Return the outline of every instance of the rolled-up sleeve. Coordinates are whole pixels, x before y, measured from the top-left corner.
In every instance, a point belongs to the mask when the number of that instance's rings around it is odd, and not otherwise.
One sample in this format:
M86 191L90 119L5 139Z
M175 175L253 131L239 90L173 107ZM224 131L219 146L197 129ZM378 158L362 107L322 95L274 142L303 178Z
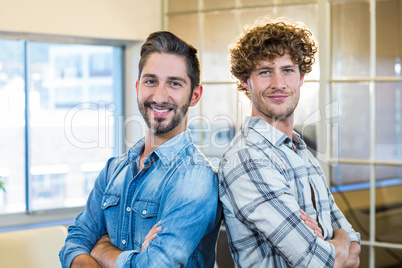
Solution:
M93 247L102 235L106 233L104 215L101 210L101 202L103 194L107 184L107 174L110 166L114 164L114 159L111 158L104 169L100 173L95 182L95 185L88 198L85 209L77 216L74 223L68 229L68 234L64 245L59 253L59 257L63 268L69 268L74 258L82 254L90 254Z

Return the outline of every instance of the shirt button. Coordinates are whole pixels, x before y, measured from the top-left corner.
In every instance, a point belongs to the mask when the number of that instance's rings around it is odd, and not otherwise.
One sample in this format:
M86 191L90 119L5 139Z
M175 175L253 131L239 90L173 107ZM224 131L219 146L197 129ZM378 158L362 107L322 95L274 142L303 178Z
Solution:
M108 204L105 202L104 201L103 206L106 206Z
M126 244L126 240L123 239L122 242L123 245Z
M144 216L147 212L147 210L143 210L142 213Z
M130 206L129 208L128 206L126 209L127 212L130 212L131 210Z

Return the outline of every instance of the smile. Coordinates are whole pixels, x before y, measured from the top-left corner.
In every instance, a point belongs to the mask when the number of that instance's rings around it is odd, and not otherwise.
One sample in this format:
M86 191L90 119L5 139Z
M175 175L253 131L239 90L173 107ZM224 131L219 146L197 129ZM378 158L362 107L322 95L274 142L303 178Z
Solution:
M282 101L288 97L288 95L272 95L268 96L268 98L273 100L276 101Z
M153 107L151 107L152 110L156 112L162 113L166 113L172 110L173 109L161 109Z
M167 103L159 104L159 105L155 103L146 103L145 106L149 108L154 116L155 117L165 117L169 115L171 111L173 111L177 109L175 105L173 104Z

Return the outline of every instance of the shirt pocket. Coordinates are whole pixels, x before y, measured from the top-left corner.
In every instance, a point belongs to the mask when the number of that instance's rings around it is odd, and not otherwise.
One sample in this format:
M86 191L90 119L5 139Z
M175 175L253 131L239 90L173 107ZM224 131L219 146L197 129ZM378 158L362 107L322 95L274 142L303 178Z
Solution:
M104 214L106 225L107 232L109 235L111 239L115 238L117 232L118 212L118 207L120 201L120 197L121 196L108 194L103 196L101 204L101 208Z
M134 222L135 229L134 240L136 245L141 246L145 239L145 237L156 223L157 223L158 217L159 206L159 202L151 200L146 200L140 199L135 201L133 209L135 213L134 214L135 220L134 218L135 224Z

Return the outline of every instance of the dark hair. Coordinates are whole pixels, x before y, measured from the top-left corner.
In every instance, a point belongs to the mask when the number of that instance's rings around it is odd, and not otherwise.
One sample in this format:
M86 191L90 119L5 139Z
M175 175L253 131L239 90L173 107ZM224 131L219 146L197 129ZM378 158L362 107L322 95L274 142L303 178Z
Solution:
M140 58L139 65L139 77L140 77L146 61L151 54L156 53L163 53L172 54L183 57L186 63L187 67L187 74L190 79L191 83L191 89L193 89L200 84L200 63L197 54L197 50L193 46L189 44L172 33L167 31L159 31L150 34L141 48Z
M317 51L317 47L312 37L312 33L302 24L287 24L283 22L276 22L274 23L268 23L262 26L258 26L249 30L246 30L234 46L230 50L230 54L231 72L235 77L241 81L248 79L260 60L273 59L285 55L285 53L289 53L293 62L299 65L301 76L311 72L314 61L314 55ZM249 99L251 94L239 83L238 90L244 92Z

